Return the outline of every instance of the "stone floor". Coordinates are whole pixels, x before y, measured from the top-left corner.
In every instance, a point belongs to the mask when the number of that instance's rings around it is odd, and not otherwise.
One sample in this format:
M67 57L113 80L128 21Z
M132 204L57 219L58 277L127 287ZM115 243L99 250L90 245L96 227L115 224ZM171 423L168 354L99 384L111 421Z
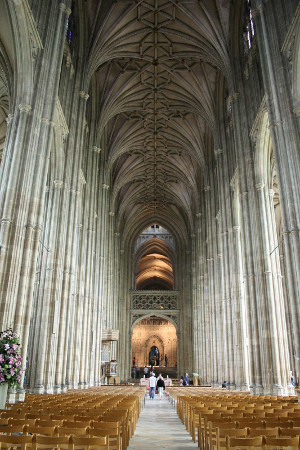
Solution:
M135 432L129 443L128 450L152 450L156 448L163 449L181 450L198 448L196 443L193 443L191 437L178 417L176 410L167 399L165 396L161 401L156 395L154 400L152 400L147 396L146 402L138 420Z

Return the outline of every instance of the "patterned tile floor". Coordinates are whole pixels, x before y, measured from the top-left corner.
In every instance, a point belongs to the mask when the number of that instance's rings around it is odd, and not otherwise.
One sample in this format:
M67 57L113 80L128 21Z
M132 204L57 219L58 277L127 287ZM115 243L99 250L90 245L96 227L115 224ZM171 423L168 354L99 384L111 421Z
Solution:
M181 450L198 448L196 443L193 442L189 434L180 420L174 408L164 396L161 401L156 395L154 400L152 400L147 396L146 402L138 420L135 432L129 443L128 450L142 450L165 449Z

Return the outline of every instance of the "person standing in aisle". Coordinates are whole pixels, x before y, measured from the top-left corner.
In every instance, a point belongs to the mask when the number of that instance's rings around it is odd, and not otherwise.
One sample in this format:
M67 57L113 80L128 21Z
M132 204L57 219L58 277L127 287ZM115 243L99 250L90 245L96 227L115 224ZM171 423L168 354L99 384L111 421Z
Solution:
M149 380L149 386L150 390L149 391L149 395L150 399L154 399L155 395L155 390L157 382L156 378L154 374L152 374Z
M159 376L157 380L158 395L159 395L160 400L162 399L163 395L163 391L165 388L165 384L161 374L159 374Z

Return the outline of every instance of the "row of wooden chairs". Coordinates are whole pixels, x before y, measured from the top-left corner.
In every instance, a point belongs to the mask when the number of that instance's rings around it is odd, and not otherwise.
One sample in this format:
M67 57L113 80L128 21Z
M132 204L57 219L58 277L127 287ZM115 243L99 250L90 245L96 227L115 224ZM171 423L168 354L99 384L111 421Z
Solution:
M295 438L299 440L299 429L290 429L277 427L269 428L248 428L250 427L241 428L233 427L229 425L236 425L232 423L222 424L213 422L209 422L209 429L207 437L206 447L212 450L217 449L222 449L227 448L227 443L230 438L253 438L260 437L265 439L264 442L266 446L271 445L268 438L277 439L279 443L283 444L283 439L292 439L295 441L290 441L290 445L299 445Z
M6 439L9 434L18 433L25 437L31 435L51 437L55 438L62 437L106 437L109 448L118 450L127 448L130 439L133 434L141 408L141 404L145 394L145 388L133 389L123 388L114 392L110 389L104 389L100 388L63 394L47 395L35 394L26 396L26 401L13 405L8 405L8 409L0 413L0 442L3 435Z
M282 444L284 439L293 439L290 444L298 446L297 439L300 435L300 405L296 403L294 398L265 396L256 397L243 393L233 393L213 391L202 390L198 388L192 390L184 388L173 390L168 387L168 393L172 400L176 399L178 415L190 433L194 441L196 441L196 434L198 430L198 447L207 449L228 448L229 438L244 439L260 438L260 445L268 448L268 438L281 439ZM221 435L222 439L217 437Z
M35 435L12 435L0 436L0 449L15 449L15 448L23 450L52 449L61 450L88 450L92 449L105 450L110 450L108 439L107 437L79 437L71 435L72 436L44 436L33 434Z

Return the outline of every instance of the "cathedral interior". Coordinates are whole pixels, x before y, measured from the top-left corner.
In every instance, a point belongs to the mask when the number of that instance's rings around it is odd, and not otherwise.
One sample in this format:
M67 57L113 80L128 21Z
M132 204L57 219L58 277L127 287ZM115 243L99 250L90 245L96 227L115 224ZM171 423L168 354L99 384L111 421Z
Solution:
M199 374L202 385L219 386L227 379L227 388L249 391L256 395L289 395L292 391L290 372L300 378L300 189L299 115L300 111L300 6L296 0L0 0L0 329L13 328L20 336L26 376L19 389L37 393L57 393L104 384L106 363L115 362L120 383L130 379L133 356L142 367L155 354L161 362L166 356L178 376L186 372Z

